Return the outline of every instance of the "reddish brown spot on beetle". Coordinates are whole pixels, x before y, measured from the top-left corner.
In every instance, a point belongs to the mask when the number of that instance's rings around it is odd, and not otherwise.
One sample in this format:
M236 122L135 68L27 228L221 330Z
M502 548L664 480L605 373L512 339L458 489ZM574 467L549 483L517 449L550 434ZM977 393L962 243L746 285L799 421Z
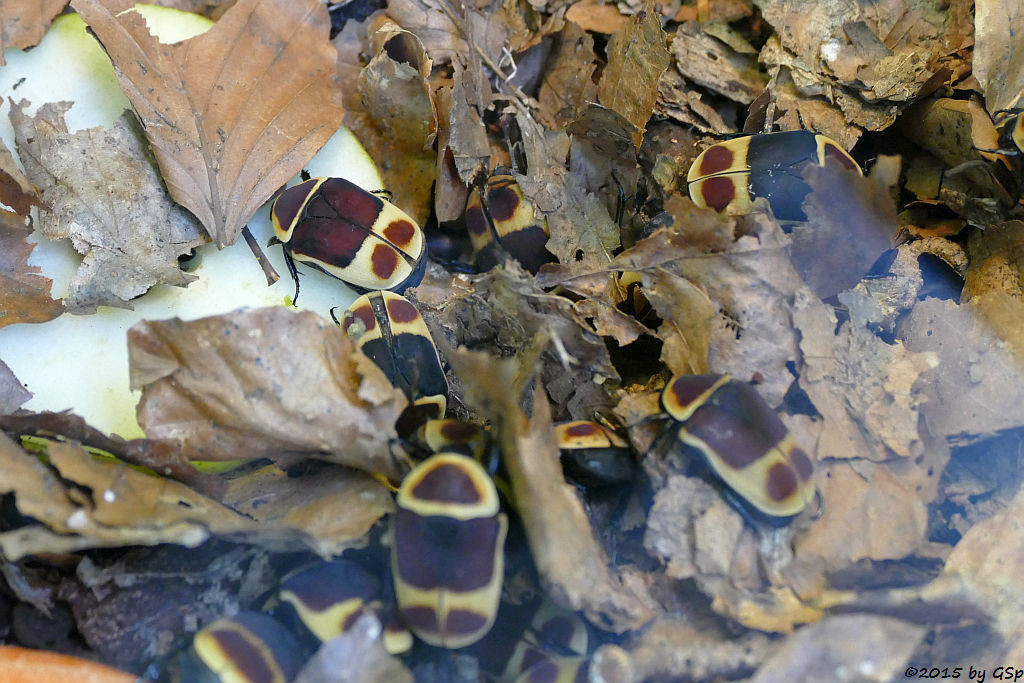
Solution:
M420 316L417 310L410 302L400 299L389 299L387 303L388 312L392 320L397 323L407 323L415 320Z
M733 166L734 153L727 147L720 145L716 145L709 148L705 151L701 162L700 171L702 176L710 175L726 171Z
M720 377L715 375L689 375L677 377L671 386L671 395L679 409L685 409L709 389Z
M258 681L274 681L274 676L265 659L265 655L258 650L250 640L234 629L222 629L210 634L224 654L225 659L231 663L247 676L247 680Z
M382 200L351 182L341 178L329 178L320 187L320 194L324 201L331 207L333 216L344 218L366 229L374 225L383 205Z
M441 436L448 440L455 441L463 441L468 440L476 436L480 431L479 427L471 423L459 421L447 422L441 426L440 431Z
M727 177L712 177L704 180L701 186L701 194L707 206L717 211L722 211L736 198L736 186L733 180Z
M371 256L372 270L375 275L382 280L386 280L391 278L398 266L398 255L394 249L388 245L381 243L375 246Z
M824 150L826 163L833 162L837 162L846 169L853 171L859 171L857 164L849 157L845 151L832 144L825 143Z
M565 430L565 434L570 437L581 437L594 435L600 432L599 426L593 423L581 423L572 425Z
M552 643L567 648L570 646L575 630L574 624L569 618L558 616L549 619L544 622L539 630L541 637L541 642L546 643Z
M488 224L487 219L482 208L479 204L475 204L468 207L465 214L465 220L467 229L471 234L479 236L486 234L488 231Z
M372 331L376 326L376 319L372 308L369 304L359 307L350 311L343 324L343 329L347 332L356 319L362 321L365 327L366 332Z
M417 606L403 609L402 614L406 622L414 631L429 632L438 632L437 614L434 608L426 606Z
M802 482L810 479L813 474L813 465L809 457L806 452L799 448L794 447L790 453L790 459Z
M514 188L514 181L510 178L503 178L499 180L493 180L488 190L487 200L487 207L494 221L503 221L511 219L522 202L519 195Z
M417 499L452 503L471 504L478 503L481 499L480 493L477 487L477 482L461 467L455 464L445 463L439 465L430 471L417 483L412 492L413 497Z
M454 635L471 634L480 630L487 624L487 617L479 613L462 609L453 609L448 612L445 627L446 633Z
M774 501L782 501L794 495L798 489L797 475L792 467L780 462L772 466L768 471L766 485L766 492L769 498Z
M410 222L406 220L396 220L391 223L384 229L383 234L387 240L396 246L400 247L404 247L409 245L416 233L416 227Z

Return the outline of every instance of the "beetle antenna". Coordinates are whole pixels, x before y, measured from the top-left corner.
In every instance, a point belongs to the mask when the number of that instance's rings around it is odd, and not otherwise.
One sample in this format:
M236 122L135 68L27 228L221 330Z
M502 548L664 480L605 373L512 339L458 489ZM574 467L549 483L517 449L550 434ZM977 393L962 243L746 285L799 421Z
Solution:
M341 326L341 323L335 315L335 310L340 306L332 306L329 312L332 319L335 324Z
M300 178L303 182L307 181L311 179L311 175L307 169L303 168L300 172Z
M296 307L300 288L296 265L287 244L285 244L283 251L284 256L287 267L295 285L295 291L292 302L292 306Z

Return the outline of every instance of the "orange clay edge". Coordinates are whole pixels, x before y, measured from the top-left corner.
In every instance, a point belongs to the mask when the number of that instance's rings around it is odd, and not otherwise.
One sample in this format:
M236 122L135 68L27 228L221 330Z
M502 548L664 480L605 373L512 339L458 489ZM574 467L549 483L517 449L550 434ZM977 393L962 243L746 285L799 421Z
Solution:
M0 683L66 683L72 679L76 683L132 683L137 679L134 675L90 661L67 655L46 651L10 646L0 646Z

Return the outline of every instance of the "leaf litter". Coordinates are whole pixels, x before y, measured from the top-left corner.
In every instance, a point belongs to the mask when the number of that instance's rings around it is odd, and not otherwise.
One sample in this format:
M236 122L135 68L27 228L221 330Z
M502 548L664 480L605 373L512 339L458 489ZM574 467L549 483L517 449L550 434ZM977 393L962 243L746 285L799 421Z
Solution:
M397 201L460 248L461 212L469 188L495 166L506 165L549 224L553 262L533 277L510 261L486 274L450 273L435 262L409 297L418 304L449 365L451 414L492 425L505 459L528 551L511 548L509 600L545 593L596 627L590 674L626 681L681 677L786 680L803 677L887 680L909 665L1009 661L1021 651L1020 607L1012 595L1020 488L1021 370L1020 157L1005 148L1008 118L1020 104L1019 47L1005 37L1022 15L1002 2L979 3L973 27L962 3L896 2L851 15L826 2L810 11L788 2L674 5L576 3L563 15L541 2L492 12L440 3L391 2L386 16L346 22L327 51L324 12L312 2L276 16L277 3L240 1L209 35L171 47L154 44L136 17L100 0L79 0L80 9L112 56L172 194L221 246L232 243L255 208L300 167L339 120L338 91L358 135L381 165ZM146 662L119 658L85 585L93 548L166 542L206 550L229 541L254 585L269 586L280 572L261 563L303 549L325 556L375 549L391 497L368 472L400 477L393 425L405 402L341 332L314 316L256 310L194 322L148 321L132 331L133 381L144 390L139 415L149 439L130 445L103 440L59 418L4 417L3 429L23 442L4 442L9 497L24 522L0 533L10 577L27 570L32 553L73 553L79 569L60 589L93 650L136 671ZM657 396L670 374L716 372L754 383L814 462L823 507L777 530L751 524L723 498L722 487L672 448ZM722 217L691 205L684 176L695 156L728 132L802 128L829 135L871 166L864 180L809 167L805 225L780 226L763 200L746 216ZM619 514L595 492L569 487L560 475L551 421L596 418L618 422L634 447L639 479L622 493ZM251 66L213 45L249 26L266 33L268 15L295 32L274 48L239 42L280 67L257 86L251 120L236 93L192 109L179 99L213 67L237 75ZM49 289L28 267L24 228L11 231L4 311L19 321L46 317L23 294ZM243 461L225 474L198 474L185 459ZM215 612L208 609L150 633L191 630ZM102 584L112 606L143 599L113 582ZM40 186L43 217L67 199ZM261 106L281 129L246 128ZM24 217L32 196L23 182L13 194ZM256 601L221 597L209 599L229 608ZM169 103L168 126L148 88ZM293 92L309 93L293 106L280 106ZM140 230L128 247L155 239ZM7 412L20 400L14 380ZM141 73L135 56L157 67Z

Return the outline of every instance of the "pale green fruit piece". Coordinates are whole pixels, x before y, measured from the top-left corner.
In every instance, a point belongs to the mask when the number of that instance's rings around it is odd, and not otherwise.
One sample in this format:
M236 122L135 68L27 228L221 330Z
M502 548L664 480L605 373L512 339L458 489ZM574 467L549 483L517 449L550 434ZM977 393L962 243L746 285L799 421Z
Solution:
M140 320L178 317L189 320L242 308L289 304L294 288L279 246L264 250L282 279L270 288L243 239L234 245L221 251L211 244L197 249L198 266L192 271L199 279L185 288L158 286L132 302L134 311L101 307L96 315L75 316L68 314L43 324L17 324L0 329L0 356L34 395L24 407L31 410L73 410L96 428L128 438L143 436L134 416L139 393L129 391L126 330ZM76 102L67 115L70 130L110 124L130 105L119 89L110 62L77 15L65 15L57 19L39 46L29 51L7 50L8 67L0 68L0 92L30 100L32 112L43 102L66 100ZM383 187L373 161L348 129L342 127L306 167L313 176L342 176L372 191ZM346 308L357 295L342 282L299 265L301 281L300 307L328 317L331 307ZM62 298L81 259L65 239L54 242L41 238L29 262L54 281L53 297ZM198 15L155 6L136 6L152 32L166 42L182 40L207 30L213 23ZM273 233L267 203L249 222L249 229L262 247ZM13 139L6 108L0 111L0 125L9 147Z

